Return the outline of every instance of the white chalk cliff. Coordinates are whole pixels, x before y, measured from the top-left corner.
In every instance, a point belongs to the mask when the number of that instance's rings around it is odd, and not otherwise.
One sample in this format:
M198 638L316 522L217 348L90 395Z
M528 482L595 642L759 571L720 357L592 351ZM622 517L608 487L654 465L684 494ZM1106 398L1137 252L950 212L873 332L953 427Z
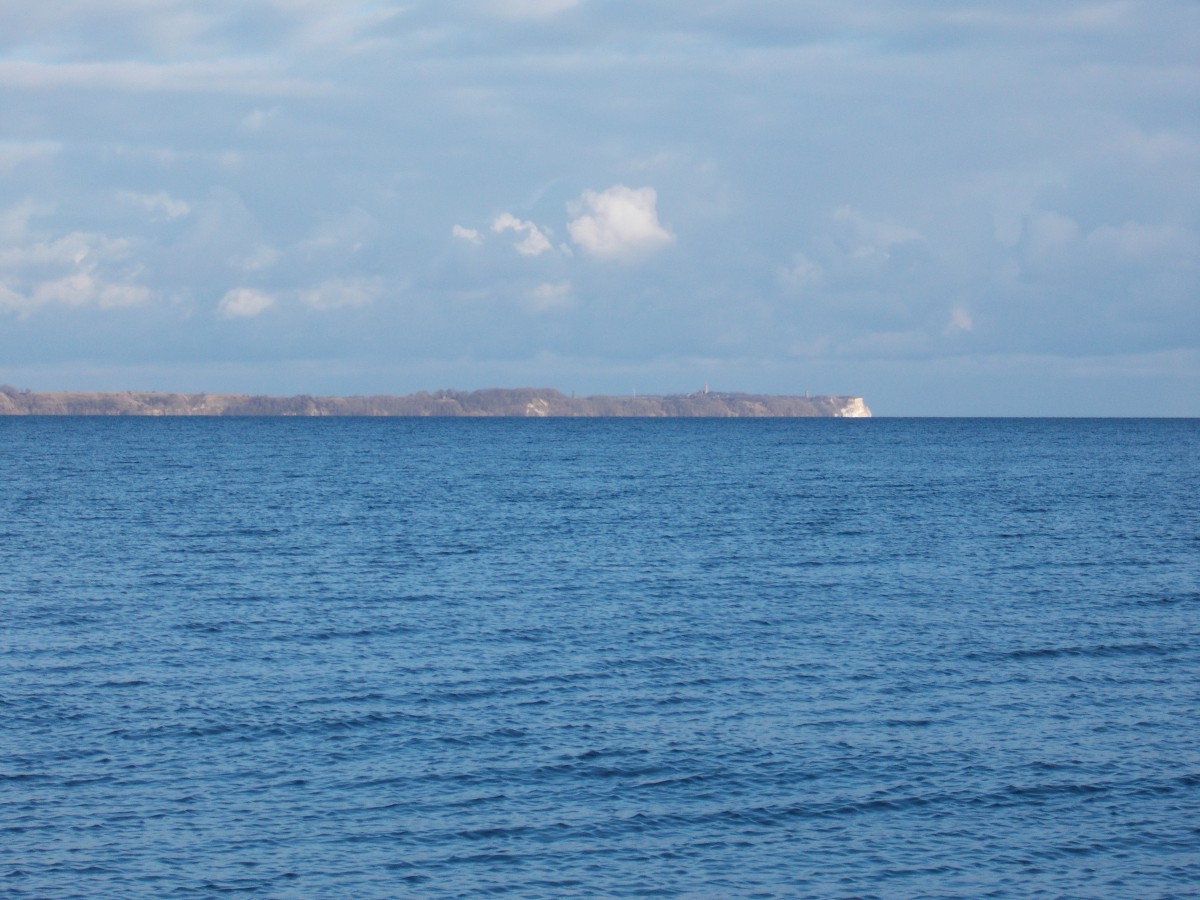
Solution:
M868 407L862 397L847 397L840 409L836 414L837 417L850 418L867 418L872 416L872 412Z

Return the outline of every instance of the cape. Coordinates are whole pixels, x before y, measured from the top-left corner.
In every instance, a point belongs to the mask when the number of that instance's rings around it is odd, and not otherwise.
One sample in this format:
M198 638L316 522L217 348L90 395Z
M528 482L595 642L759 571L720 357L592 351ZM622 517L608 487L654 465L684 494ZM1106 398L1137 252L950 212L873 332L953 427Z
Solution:
M285 397L240 394L139 392L96 393L90 392L35 392L0 385L0 415L147 416L388 416L421 417L446 416L501 417L838 417L861 418L872 416L862 396L780 396L705 391L688 394L574 397L549 388L486 389L467 392L448 390L402 395L344 396L319 397L304 395Z

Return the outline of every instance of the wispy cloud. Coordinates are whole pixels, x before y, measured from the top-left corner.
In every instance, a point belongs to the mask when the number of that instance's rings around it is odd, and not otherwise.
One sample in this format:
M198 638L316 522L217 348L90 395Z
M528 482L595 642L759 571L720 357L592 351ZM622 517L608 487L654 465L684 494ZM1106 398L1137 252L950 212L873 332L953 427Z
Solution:
M821 266L803 253L795 253L790 264L780 269L779 274L780 281L787 287L801 289L817 285L822 281L823 271Z
M537 314L541 314L567 310L575 307L572 284L568 281L542 283L535 287L527 296L524 305L528 311Z
M229 260L229 264L236 268L249 272L263 271L274 266L281 257L281 253L276 249L268 245L260 244L247 252L235 256Z
M973 318L969 310L960 305L953 308L951 310L943 333L949 336L973 331L974 326Z
M358 278L354 279L338 279L326 281L302 293L301 298L303 303L311 309L326 311L349 308L359 308L371 305L382 292L383 284L380 279Z
M457 224L452 227L452 235L457 238L473 244L477 245L482 243L482 237L477 229L468 228Z
M57 154L61 151L62 145L55 141L10 141L0 140L0 171L10 171L20 165L35 160L48 158Z
M547 19L576 8L582 5L583 0L491 0L486 5L487 9L495 15L511 19Z
M377 29L401 11L393 2L363 2L359 0L240 0L236 2L181 0L58 0L52 5L28 3L0 5L0 49L6 41L26 46L52 36L57 54L79 54L94 57L99 53L133 52L160 58L195 58L225 55L253 45L282 52L354 55L378 45Z
M336 251L356 253L379 231L379 222L373 215L360 207L354 207L336 216L327 219L317 226L301 244L301 248L307 252L320 251Z
M267 64L249 60L202 61L159 64L134 60L99 62L51 63L23 60L0 60L0 87L28 90L71 88L89 91L107 90L141 93L182 93L312 97L327 95L333 91L329 85L282 75Z
M191 205L185 201L173 197L163 190L152 194L131 192L122 192L117 196L123 201L138 206L160 219L173 220L185 217L191 212Z
M846 204L833 211L832 220L844 227L851 255L865 262L885 263L890 257L893 248L914 243L923 243L927 240L921 232L913 228L890 223L866 216L858 210Z
M1117 226L1105 225L1097 228L1087 235L1087 244L1106 257L1129 263L1161 263L1165 260L1174 260L1181 264L1189 260L1194 264L1200 257L1200 235L1195 231L1173 225L1152 225L1130 221Z

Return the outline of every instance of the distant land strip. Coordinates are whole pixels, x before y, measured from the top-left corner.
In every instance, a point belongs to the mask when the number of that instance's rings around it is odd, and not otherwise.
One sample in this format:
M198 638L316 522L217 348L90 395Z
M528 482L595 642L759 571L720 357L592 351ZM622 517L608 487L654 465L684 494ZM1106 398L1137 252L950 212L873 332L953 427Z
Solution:
M0 415L137 416L368 416L391 417L722 417L871 417L871 412L861 396L780 396L702 391L690 394L569 397L557 390L530 388L477 390L469 392L446 390L398 396L389 395L316 397L305 395L282 397L237 394L140 392L35 392L0 385Z

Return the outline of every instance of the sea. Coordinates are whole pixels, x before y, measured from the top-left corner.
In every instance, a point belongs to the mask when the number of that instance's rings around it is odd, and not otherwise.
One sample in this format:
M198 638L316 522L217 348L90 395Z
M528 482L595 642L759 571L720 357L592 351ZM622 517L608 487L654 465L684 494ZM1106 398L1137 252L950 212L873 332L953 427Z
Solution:
M630 420L9 417L0 427L0 897L118 897L1194 897L1200 895L1200 420L970 419Z

